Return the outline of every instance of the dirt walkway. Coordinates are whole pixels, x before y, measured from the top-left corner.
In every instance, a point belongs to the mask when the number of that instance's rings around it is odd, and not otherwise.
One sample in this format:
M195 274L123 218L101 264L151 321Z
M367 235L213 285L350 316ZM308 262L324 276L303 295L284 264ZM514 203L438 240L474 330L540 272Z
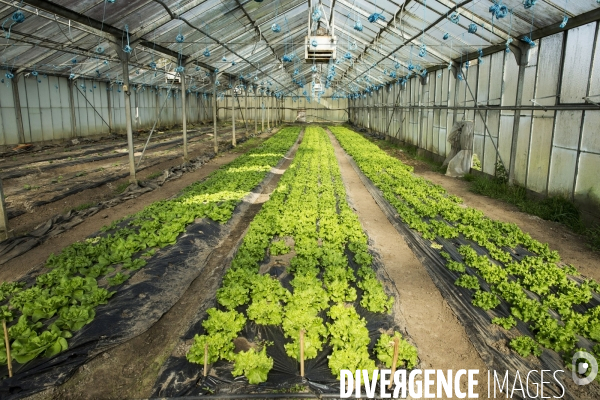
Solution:
M273 175L266 181L260 194L253 197L252 204L242 213L236 216L229 235L214 249L199 276L193 282L177 303L155 324L146 332L106 352L81 367L64 385L52 388L30 397L29 400L64 399L107 399L146 398L150 395L158 373L162 365L180 342L180 338L187 330L194 316L219 287L224 270L231 262L233 251L246 232L248 226L277 185L283 173L291 164L299 143L297 143L279 169L272 169Z
M350 202L357 213L362 226L381 255L387 271L395 283L399 293L401 310L408 324L407 329L417 347L422 368L447 370L470 369L479 369L482 382L487 368L468 338L464 329L447 304L424 268L414 255L402 237L391 224L369 193L348 161L346 154L333 135L329 134L332 141L341 171L342 176ZM480 397L486 396L484 385L479 385ZM465 391L467 385L464 381L460 388Z
M206 178L209 174L243 154L233 150L222 154L213 159L194 172L183 174L180 179L169 181L157 189L139 196L133 200L127 201L109 209L104 210L90 217L86 221L55 237L51 238L41 245L36 247L24 254L11 260L0 267L0 281L11 281L16 280L45 261L51 253L59 253L63 248L96 232L102 227L110 224L115 220L137 212L153 202L165 199L178 194L184 188L199 180ZM67 208L76 204L70 203L71 199L65 199L54 204L54 206ZM266 133L258 136L263 139L268 138L271 134ZM82 195L88 198L89 192Z

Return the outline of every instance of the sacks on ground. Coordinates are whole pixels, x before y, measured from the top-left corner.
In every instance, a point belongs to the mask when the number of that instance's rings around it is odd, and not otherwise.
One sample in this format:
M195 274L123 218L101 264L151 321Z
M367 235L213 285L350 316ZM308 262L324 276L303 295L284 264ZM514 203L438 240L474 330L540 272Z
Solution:
M451 150L443 164L448 166L446 174L447 176L456 177L461 177L470 172L472 164L473 148L474 126L473 121L457 121L454 125L447 139L451 147Z

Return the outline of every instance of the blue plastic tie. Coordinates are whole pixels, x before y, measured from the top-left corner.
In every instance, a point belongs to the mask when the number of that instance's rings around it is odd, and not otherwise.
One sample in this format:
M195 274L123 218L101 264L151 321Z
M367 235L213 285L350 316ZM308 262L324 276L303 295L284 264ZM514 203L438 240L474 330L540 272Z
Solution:
M382 21L386 21L385 17L382 14L378 13L373 13L368 17L368 21L372 23L374 23L378 20L381 19Z
M565 15L563 18L563 19L560 25L559 26L561 29L565 28L568 22L569 18L569 17Z
M316 8L313 11L312 16L312 20L315 22L321 21L320 20L322 16L322 14L320 10L321 9Z
M531 40L532 39L526 36L521 39L521 40L526 43L530 45L530 47L534 47L536 46L535 42Z

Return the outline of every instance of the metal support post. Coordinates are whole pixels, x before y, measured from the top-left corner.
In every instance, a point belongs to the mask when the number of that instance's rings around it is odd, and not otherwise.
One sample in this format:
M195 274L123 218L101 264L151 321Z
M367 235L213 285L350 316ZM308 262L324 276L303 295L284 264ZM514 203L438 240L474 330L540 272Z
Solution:
M123 90L125 102L125 110L126 128L128 145L129 161L130 172L129 183L137 183L136 174L134 155L133 135L132 128L131 102L130 97L131 93L129 83L129 67L128 63L129 59L129 54L124 52L120 47L115 46L118 55L121 60L123 69Z
M187 132L187 119L186 94L185 77L185 73L180 73L181 83L182 120L182 125L183 147L183 155L184 161L188 161L188 155Z
M246 132L246 135L248 135L248 127L247 122L249 117L248 112L248 90L246 87L244 91L245 93L245 101L244 99L245 105L244 120Z
M258 102L257 98L256 91L254 91L254 97L253 95L254 103L254 120L255 124L254 133L255 135L258 134Z
M214 151L216 155L218 153L218 149L217 128L217 88L213 81L213 115L214 137ZM216 76L215 79L216 81Z
M271 124L271 100L270 96L268 97L267 98L267 130L270 130Z
M107 100L108 114L108 122L109 134L112 133L113 129L113 120L112 99L112 92L110 92L110 82L107 82L106 85Z
M231 107L232 117L232 144L235 148L236 144L236 136L235 115L235 104L234 97L235 95L235 91L232 87L231 91L232 99L231 103L232 103Z
M5 240L9 238L9 231L8 218L6 208L5 201L2 184L0 179L0 241Z
M140 127L141 123L139 115L139 111L138 100L139 94L137 90L136 90L134 94L135 117L135 122L136 130L141 128ZM87 101L86 95L82 93L84 97ZM96 109L90 104L94 110ZM88 103L89 105L89 100Z
M74 97L74 89L75 85L74 81L70 79L68 82L68 91L69 105L71 124L71 137L74 138L77 136L76 121L77 121L75 112ZM20 115L20 106L18 109ZM21 121L22 124L22 118Z
M509 163L509 177L508 184L512 186L514 183L516 164L517 147L521 113L519 109L522 105L522 101L526 68L529 61L529 46L519 46L520 54L519 52L520 57L517 59L519 67L517 82L517 89L516 102L515 106L517 107L514 118L511 146L511 151ZM517 54L513 49L513 54Z

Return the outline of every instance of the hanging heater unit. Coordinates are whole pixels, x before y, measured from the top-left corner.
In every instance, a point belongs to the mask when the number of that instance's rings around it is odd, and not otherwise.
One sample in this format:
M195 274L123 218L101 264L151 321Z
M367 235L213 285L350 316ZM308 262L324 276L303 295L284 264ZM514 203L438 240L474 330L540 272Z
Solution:
M337 38L334 36L307 36L305 39L305 60L317 63L327 63L331 60L335 60L337 57L336 50Z
M165 73L166 83L169 84L177 84L181 83L181 78L178 74L174 73L167 73L169 72Z
M329 21L322 4L320 0L313 6L313 0L310 0L310 5L308 15L308 34L305 38L305 60L312 63L328 63L332 60L335 60L337 56L336 52L337 38L334 34L333 17L334 13L331 13L331 21Z

